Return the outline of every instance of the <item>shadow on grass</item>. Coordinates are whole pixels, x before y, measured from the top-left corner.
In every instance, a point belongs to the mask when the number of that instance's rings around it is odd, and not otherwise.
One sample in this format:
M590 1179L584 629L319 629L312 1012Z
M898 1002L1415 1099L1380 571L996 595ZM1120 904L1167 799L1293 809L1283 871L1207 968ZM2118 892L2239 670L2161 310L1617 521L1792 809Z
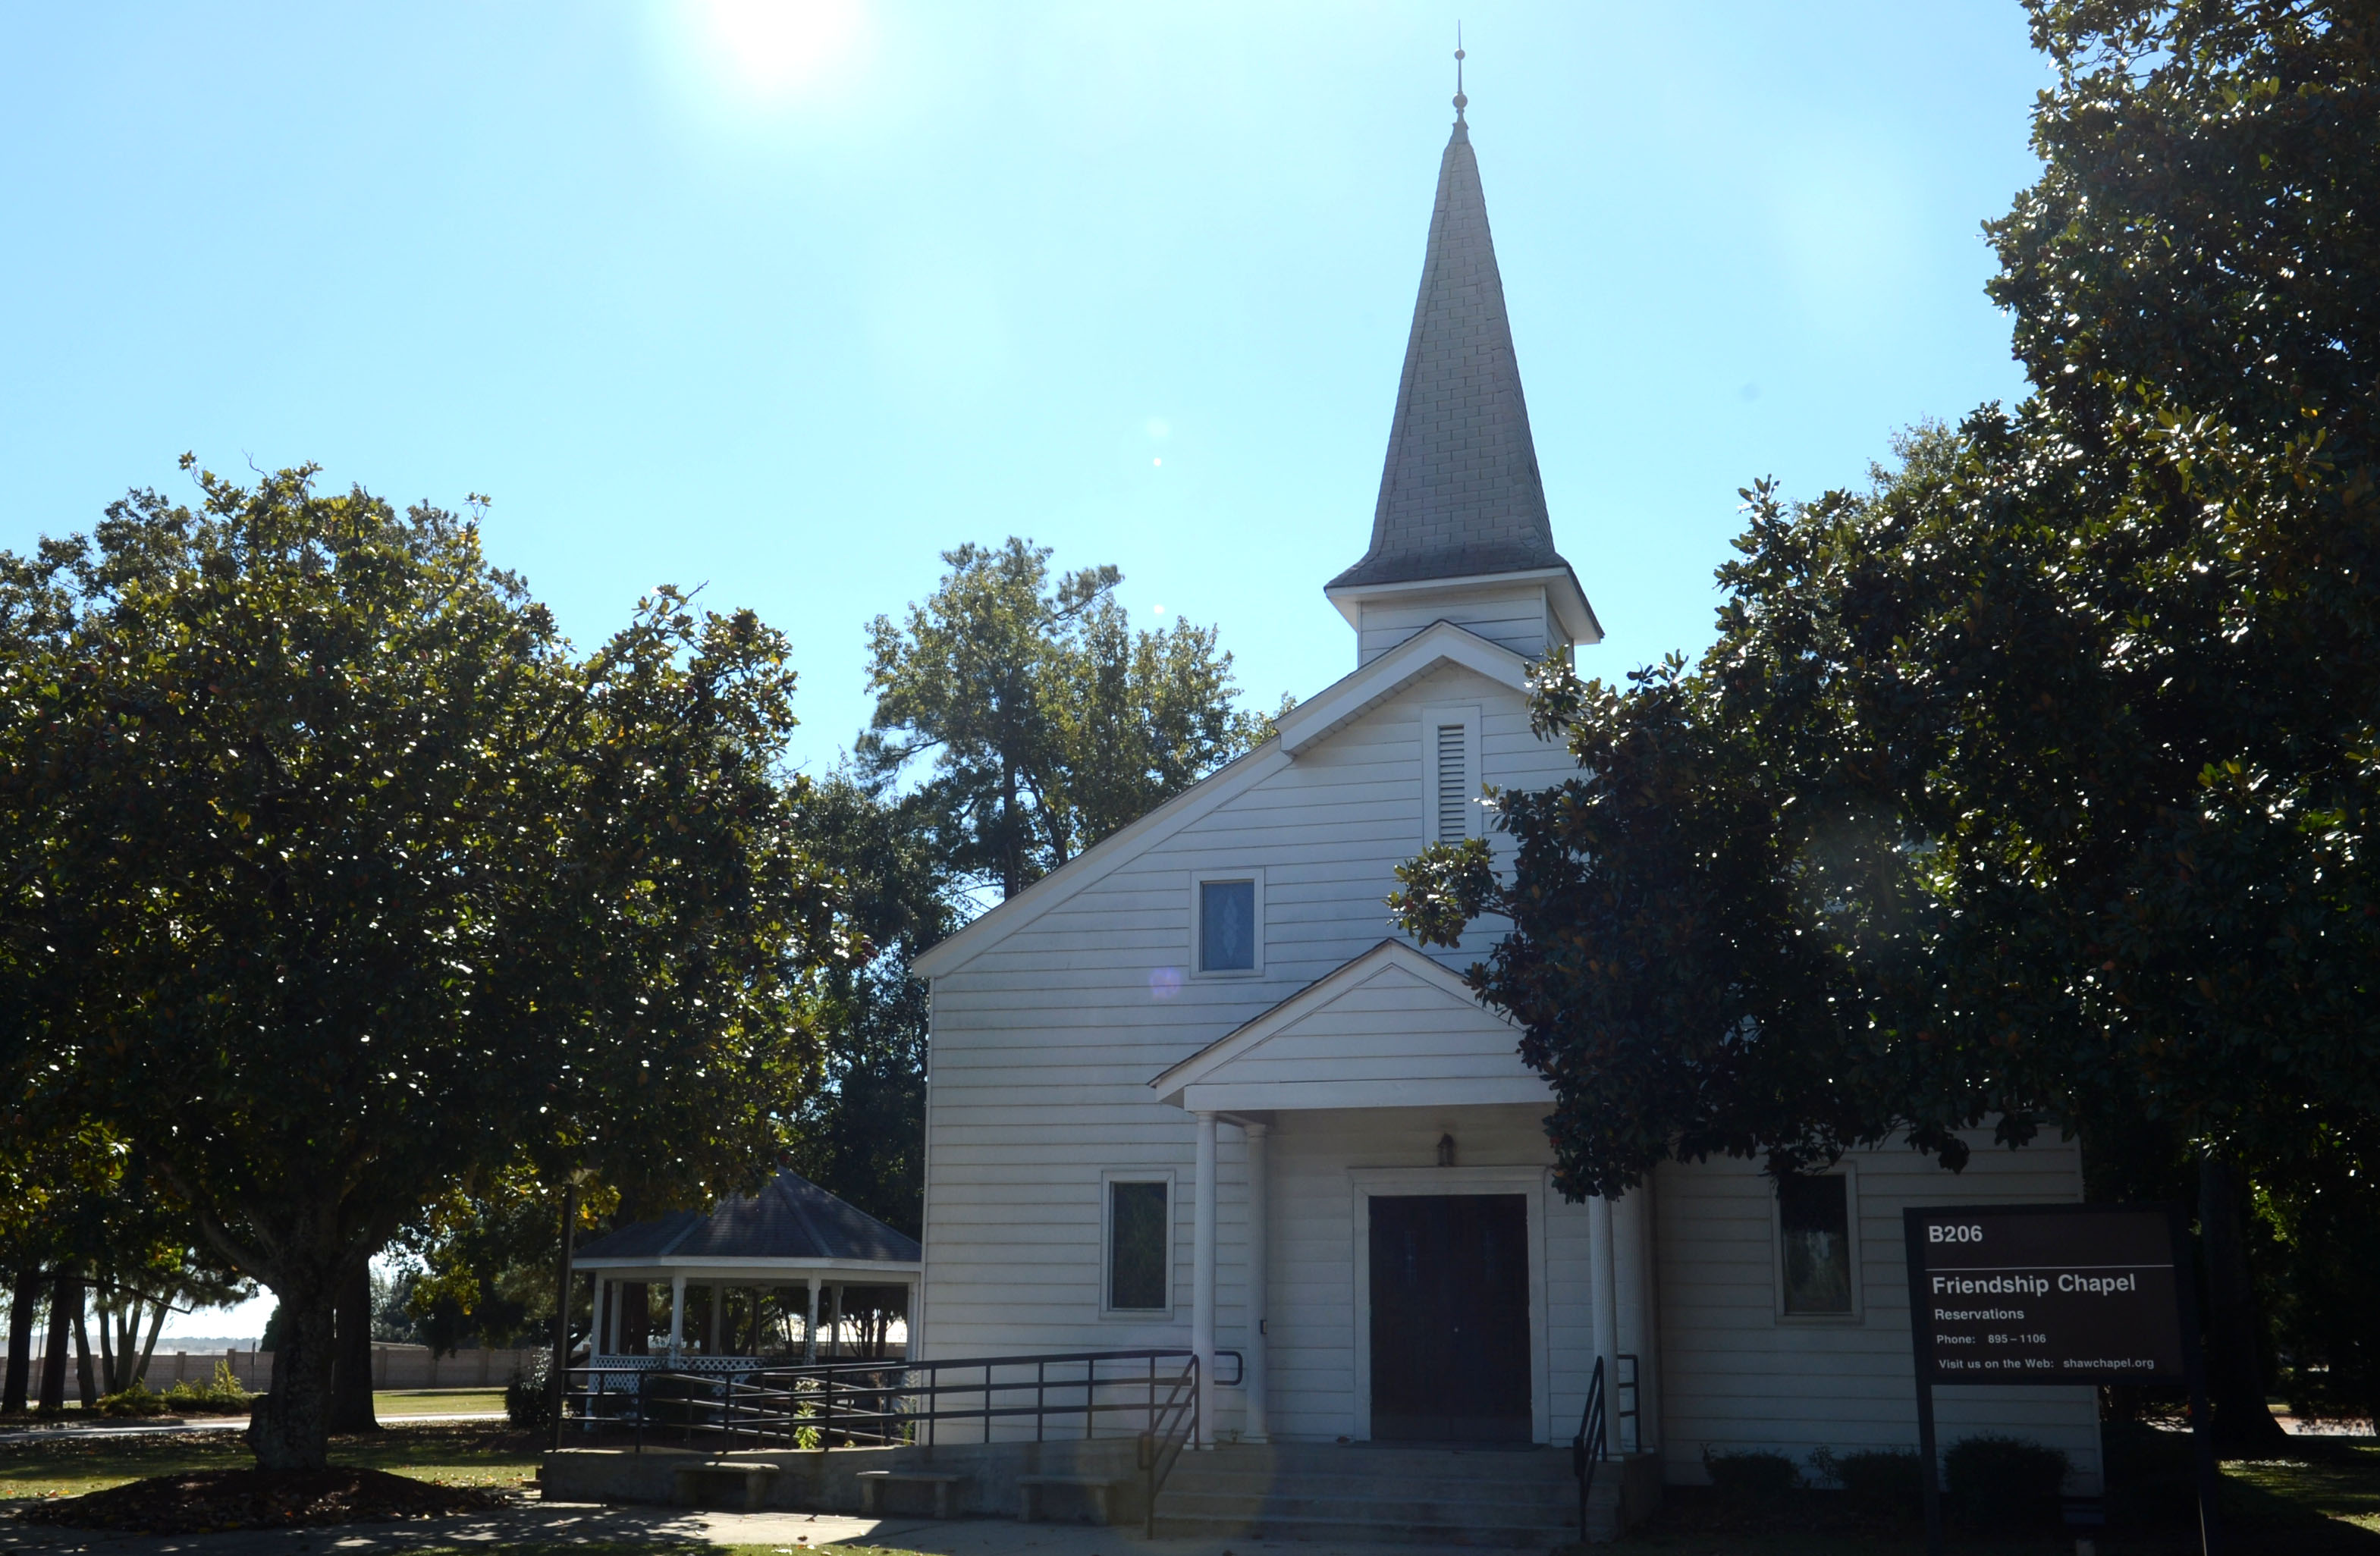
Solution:
M75 1495L158 1475L250 1467L253 1458L238 1432L196 1432L97 1438L60 1432L0 1443L0 1501ZM406 1427L333 1440L331 1460L335 1465L377 1469L449 1483L493 1487L517 1486L535 1474L540 1449L535 1435L494 1432L468 1425Z

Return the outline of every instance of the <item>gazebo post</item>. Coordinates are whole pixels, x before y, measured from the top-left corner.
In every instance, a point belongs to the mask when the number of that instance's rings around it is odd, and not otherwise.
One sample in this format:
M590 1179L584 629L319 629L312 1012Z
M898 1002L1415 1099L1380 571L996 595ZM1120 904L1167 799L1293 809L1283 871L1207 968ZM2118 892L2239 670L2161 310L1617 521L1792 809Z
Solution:
M804 1355L806 1364L817 1361L817 1333L819 1316L820 1279L814 1274L807 1277L808 1295L808 1316L806 1324Z
M672 1276L672 1306L669 1347L669 1356L673 1366L679 1360L684 1342L684 1319L686 1281L683 1273Z
M710 1321L705 1337L705 1355L729 1354L722 1343L724 1314L724 1285L714 1279L710 1285Z

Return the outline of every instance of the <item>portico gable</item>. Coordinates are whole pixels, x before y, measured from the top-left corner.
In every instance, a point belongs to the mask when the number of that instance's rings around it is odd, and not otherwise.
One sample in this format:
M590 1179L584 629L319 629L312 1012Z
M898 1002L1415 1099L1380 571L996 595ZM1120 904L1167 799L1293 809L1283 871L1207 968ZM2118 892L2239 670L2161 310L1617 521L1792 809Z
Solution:
M1257 1112L1287 1110L1383 1108L1549 1102L1551 1088L1518 1055L1516 1027L1480 1003L1461 977L1404 942L1388 939L1158 1076L1150 1084L1163 1100L1192 1112Z

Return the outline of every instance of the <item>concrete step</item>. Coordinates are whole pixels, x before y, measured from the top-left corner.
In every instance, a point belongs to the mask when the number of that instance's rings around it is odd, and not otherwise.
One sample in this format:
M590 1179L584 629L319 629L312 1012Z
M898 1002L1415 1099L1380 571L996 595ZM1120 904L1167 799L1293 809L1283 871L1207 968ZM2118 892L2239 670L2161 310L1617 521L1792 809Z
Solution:
M1463 1548L1548 1550L1577 1540L1576 1523L1526 1528L1472 1526L1418 1526L1383 1521L1323 1522L1311 1520L1227 1522L1175 1517L1161 1512L1154 1523L1157 1538L1406 1545L1438 1549ZM1596 1538L1606 1541L1613 1536L1600 1533Z
M1260 1497L1284 1493L1329 1496L1383 1497L1412 1501L1498 1501L1517 1505L1563 1505L1575 1501L1576 1484L1567 1474L1557 1480L1524 1482L1492 1482L1441 1475L1381 1477L1340 1475L1194 1476L1176 1470L1166 1482L1169 1489L1182 1491Z
M1555 1547L1578 1538L1577 1490L1566 1453L1311 1444L1236 1445L1182 1456L1159 1496L1156 1522L1160 1534L1515 1549ZM1616 1476L1598 1476L1589 1507L1589 1538L1609 1540L1619 1530L1620 1491Z
M1261 1496L1174 1490L1171 1486L1160 1498L1160 1511L1182 1517L1278 1523L1303 1520L1330 1522L1388 1521L1439 1526L1470 1525L1534 1528L1575 1522L1575 1496L1566 1504L1516 1504L1503 1500L1457 1497L1275 1494Z

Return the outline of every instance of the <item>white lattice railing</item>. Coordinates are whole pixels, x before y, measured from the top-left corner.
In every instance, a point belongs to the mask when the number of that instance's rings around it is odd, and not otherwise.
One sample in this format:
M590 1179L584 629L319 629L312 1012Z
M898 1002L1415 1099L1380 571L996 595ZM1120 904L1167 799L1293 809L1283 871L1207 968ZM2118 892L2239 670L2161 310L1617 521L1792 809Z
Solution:
M632 1380L639 1372L664 1370L681 1373L731 1375L752 1372L766 1368L802 1365L798 1356L762 1357L748 1355L682 1355L673 1358L665 1353L651 1355L595 1355L576 1370L618 1375Z

